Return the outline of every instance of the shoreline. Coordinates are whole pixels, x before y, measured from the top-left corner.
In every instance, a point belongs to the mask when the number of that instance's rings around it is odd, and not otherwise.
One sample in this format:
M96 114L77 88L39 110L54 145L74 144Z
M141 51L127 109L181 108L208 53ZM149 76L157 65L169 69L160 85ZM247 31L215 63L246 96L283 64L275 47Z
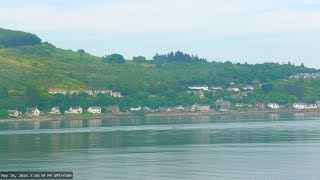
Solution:
M148 113L142 116L137 115L132 113L120 114L108 114L89 116L62 116L64 115L56 116L50 116L34 117L26 118L24 117L20 118L4 119L0 119L0 124L2 124L14 122L36 122L57 121L76 120L99 119L108 119L129 118L133 118L150 117L148 118L157 117L170 117L197 116L205 116L228 115L236 115L253 114L276 113L294 113L319 112L320 114L320 108L316 109L303 110L291 109L279 109L257 110L240 111L235 111L215 112L217 111L209 112L166 112L152 113Z

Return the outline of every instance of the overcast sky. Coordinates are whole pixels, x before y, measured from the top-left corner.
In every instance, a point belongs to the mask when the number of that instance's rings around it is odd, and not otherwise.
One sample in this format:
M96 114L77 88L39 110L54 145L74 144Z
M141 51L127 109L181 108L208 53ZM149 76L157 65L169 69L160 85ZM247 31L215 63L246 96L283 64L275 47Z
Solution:
M0 27L31 32L40 36L43 41L48 41L58 47L75 50L82 48L92 54L101 56L106 54L115 53L123 54L129 60L135 55L144 55L150 59L155 53L164 53L179 50L192 54L197 54L201 57L205 57L209 60L224 61L258 63L269 61L282 63L290 61L300 65L303 61L307 66L320 68L320 0L314 0L173 0L92 0L88 1L76 0L0 0Z

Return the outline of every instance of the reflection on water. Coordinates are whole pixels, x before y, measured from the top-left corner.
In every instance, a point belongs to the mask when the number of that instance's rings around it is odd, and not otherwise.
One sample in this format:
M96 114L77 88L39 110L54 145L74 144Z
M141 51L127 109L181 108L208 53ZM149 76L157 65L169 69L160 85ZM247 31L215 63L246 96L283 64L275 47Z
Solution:
M277 179L318 179L320 175L317 169L317 165L320 159L319 151L320 147L320 119L317 113L272 113L270 114L252 114L238 115L160 118L123 119L107 120L81 120L38 122L25 122L4 124L0 124L0 170L7 170L73 170L78 179L89 179L89 173L96 175L93 179L121 179L130 177L134 179L173 179L188 178L219 179L232 178L239 179L269 179L273 177Z

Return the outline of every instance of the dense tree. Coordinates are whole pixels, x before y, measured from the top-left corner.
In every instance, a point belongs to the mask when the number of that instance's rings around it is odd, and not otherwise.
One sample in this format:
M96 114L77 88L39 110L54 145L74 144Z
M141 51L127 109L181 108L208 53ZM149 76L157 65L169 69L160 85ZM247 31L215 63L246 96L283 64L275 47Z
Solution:
M2 87L0 90L0 98L9 98L9 94L7 88L6 87Z
M16 31L4 29L0 28L0 47L9 48L17 47L22 46L32 45L39 44L41 43L41 39L35 35L33 34L20 31Z
M135 57L134 55L133 60L133 61L139 63L143 63L147 61L145 57L143 56L139 56Z
M180 51L174 52L176 53L170 52L171 53L161 55L157 54L153 57L153 60L156 61L160 62L167 61L172 61L189 62L206 62L207 60L203 58L199 58L196 54L196 56L187 54Z
M120 64L125 63L124 57L122 55L118 54L110 54L112 55L107 55L102 58L103 62L114 64Z

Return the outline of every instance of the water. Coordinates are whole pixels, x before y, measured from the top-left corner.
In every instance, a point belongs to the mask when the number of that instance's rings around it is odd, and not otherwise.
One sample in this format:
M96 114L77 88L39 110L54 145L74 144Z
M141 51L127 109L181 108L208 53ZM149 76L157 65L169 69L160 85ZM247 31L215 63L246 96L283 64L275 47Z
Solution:
M284 113L281 114L239 115L229 116L156 118L118 119L110 120L76 120L70 121L32 122L0 124L0 171L74 171L74 179L260 179L320 179L320 114L314 113L307 114L301 113Z

